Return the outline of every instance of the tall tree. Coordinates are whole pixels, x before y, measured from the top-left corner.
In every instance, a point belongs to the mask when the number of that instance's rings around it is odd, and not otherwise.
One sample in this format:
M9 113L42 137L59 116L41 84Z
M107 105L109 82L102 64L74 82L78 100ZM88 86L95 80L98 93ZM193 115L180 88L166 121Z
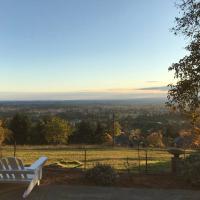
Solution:
M43 135L48 144L66 144L68 143L68 139L71 132L71 128L69 123L66 121L60 118L56 117L52 117L46 120L45 120L44 124L40 126L42 134L43 134L42 137L43 140Z
M95 143L100 144L104 143L105 139L105 127L101 124L103 123L98 122L96 128L95 133L94 137L95 135L95 140L94 141Z
M169 71L174 71L174 78L178 81L174 84L169 84L170 88L168 92L168 100L167 105L171 106L173 109L177 109L183 112L188 114L192 119L192 123L195 127L195 123L199 116L198 111L197 111L200 105L199 95L200 89L200 0L182 0L180 4L177 5L180 11L180 16L175 19L176 23L175 27L172 29L175 34L183 34L187 38L189 38L190 44L186 48L188 54L183 58L179 60L179 62L173 64L169 67Z
M93 122L87 121L81 121L78 125L77 123L76 129L73 134L71 138L71 142L73 143L88 144L92 144L96 143L95 132L96 129L95 124L91 123Z
M45 125L47 121L48 120L43 119L39 119L32 128L30 133L29 142L31 144L47 144L47 141L45 139Z
M31 126L31 122L28 116L24 115L25 114L20 114L18 113L11 119L10 124L10 128L13 133L13 137L14 141L18 144L26 144L27 140L28 137L30 132Z

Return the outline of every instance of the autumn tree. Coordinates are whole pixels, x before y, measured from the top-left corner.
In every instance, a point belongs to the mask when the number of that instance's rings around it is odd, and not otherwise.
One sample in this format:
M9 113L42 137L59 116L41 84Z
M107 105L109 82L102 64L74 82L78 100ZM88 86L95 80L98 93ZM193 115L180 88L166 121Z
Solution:
M152 147L164 147L163 139L163 135L161 131L157 132L155 132L151 133L149 136L148 135L146 139L147 145L148 145Z
M141 129L133 129L130 134L129 137L129 141L132 146L136 145L140 145L141 141L142 143L144 139L142 132L141 133Z
M114 124L114 134L115 136L119 136L121 133L121 126L119 122L117 121L115 121Z
M7 133L7 129L3 127L3 124L1 120L0 121L0 145L3 143L6 138Z
M169 67L169 71L173 71L176 82L175 84L169 84L170 88L168 92L168 100L167 105L182 112L187 114L191 117L193 126L194 126L198 118L199 118L198 109L200 105L199 95L200 89L200 4L199 0L182 0L180 4L176 4L180 12L180 16L175 19L176 23L175 27L172 29L175 35L180 34L184 35L184 36L189 39L189 43L186 48L188 54L177 62L173 64Z
M113 143L113 138L110 134L106 133L105 132L104 141L104 145L106 145L111 146Z

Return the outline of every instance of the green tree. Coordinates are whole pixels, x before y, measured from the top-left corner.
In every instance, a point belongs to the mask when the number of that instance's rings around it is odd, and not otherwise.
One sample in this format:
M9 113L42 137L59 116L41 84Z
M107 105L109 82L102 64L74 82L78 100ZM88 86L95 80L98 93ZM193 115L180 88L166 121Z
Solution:
M96 128L94 135L95 138L94 141L96 144L101 144L105 142L105 127L101 124L103 123L98 122Z
M182 112L187 113L192 119L192 123L194 126L199 115L197 111L200 105L199 97L200 85L200 13L200 2L197 0L182 0L182 3L177 5L180 12L180 16L176 18L176 24L173 30L175 34L182 34L190 39L190 44L186 48L188 54L183 58L179 60L179 62L173 64L169 67L169 71L174 71L174 78L178 81L174 84L169 84L170 88L168 92L168 100L167 105Z
M10 123L10 128L13 133L13 137L14 141L18 144L25 144L27 143L27 139L29 135L31 128L31 122L28 116L24 115L25 114L21 114L17 113L11 120Z
M87 121L81 121L80 123L76 125L76 128L71 138L71 142L73 143L82 144L92 144L96 143L95 132L96 128L94 123Z
M38 128L41 128L42 137L44 137L47 143L50 144L66 144L68 143L68 139L71 133L71 129L70 124L66 121L60 118L56 117L52 117L44 121L44 123L40 124Z
M43 119L39 119L32 128L30 134L29 139L29 143L32 144L47 144L47 142L45 138L45 125L47 121Z

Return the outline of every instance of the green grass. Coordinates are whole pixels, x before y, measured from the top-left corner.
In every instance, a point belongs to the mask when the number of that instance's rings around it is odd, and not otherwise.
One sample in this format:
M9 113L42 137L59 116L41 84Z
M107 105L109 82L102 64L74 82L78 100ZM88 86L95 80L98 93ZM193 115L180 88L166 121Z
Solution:
M83 163L81 166L81 164L77 167L84 168L85 154L85 149L75 146L67 147L59 146L61 147L45 146L22 146L17 148L16 156L22 159L25 164L30 164L34 162L38 158L43 155L48 157L47 165L54 163L59 163L61 160L65 162L65 167L71 168L76 167L78 162ZM93 166L97 163L111 164L115 168L119 170L124 170L131 169L129 170L139 171L139 167L138 152L136 149L118 148L107 148L109 147L101 148L97 147L93 146L94 147L88 147L86 153L86 167L89 168ZM159 172L166 171L170 171L170 160L171 156L166 150L162 150L148 149L148 153L147 155L148 159L147 163L148 167L148 171ZM146 154L145 155L145 150L140 150L140 170L143 171L145 170L146 162L145 158ZM9 156L13 156L13 147L7 146L2 149L2 155L6 157ZM77 162L72 162L76 160Z

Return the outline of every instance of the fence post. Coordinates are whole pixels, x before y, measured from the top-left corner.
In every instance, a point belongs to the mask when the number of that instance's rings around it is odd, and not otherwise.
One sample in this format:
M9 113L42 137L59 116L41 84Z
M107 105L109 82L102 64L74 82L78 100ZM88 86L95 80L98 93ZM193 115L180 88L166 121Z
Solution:
M127 171L129 175L130 173L130 168L129 161L129 157L127 156L126 162L127 166Z
M141 171L140 164L140 144L138 142L138 161L139 173Z
M14 141L14 157L16 157L16 141Z
M184 162L186 158L186 149L184 147Z
M145 171L147 174L148 170L148 152L146 151L148 151L146 147L145 151L146 155L145 153L145 162L146 160L145 165Z
M87 158L87 151L85 147L84 150L84 170L86 170L86 166Z

